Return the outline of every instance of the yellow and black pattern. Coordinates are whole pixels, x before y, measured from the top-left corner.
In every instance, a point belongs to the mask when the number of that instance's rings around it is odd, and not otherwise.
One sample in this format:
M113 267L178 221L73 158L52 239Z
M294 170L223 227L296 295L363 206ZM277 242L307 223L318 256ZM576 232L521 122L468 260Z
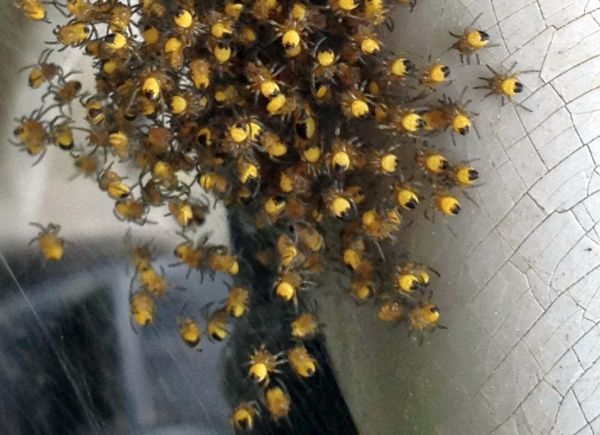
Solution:
M285 419L294 405L285 386L285 376L297 376L305 382L318 382L319 363L305 344L321 333L316 310L309 307L310 294L324 271L338 273L347 293L360 304L372 303L375 317L393 324L404 322L416 336L439 327L442 315L431 299L437 272L405 255L394 255L398 235L420 214L432 219L453 219L462 209L466 191L474 186L480 174L469 162L454 162L425 142L430 135L447 134L449 143L476 131L474 117L462 95L454 99L442 93L453 72L443 62L391 51L383 37L393 26L392 13L410 13L416 2L396 0L143 0L134 5L119 0L51 2L65 18L54 30L53 50L78 49L93 60L95 89L83 89L80 81L52 61L52 49L44 50L37 64L27 68L31 89L46 88L40 109L18 120L14 142L39 161L53 144L66 153L82 175L97 178L98 187L113 199L116 218L136 225L150 224L149 210L160 208L181 230L173 236L174 265L212 276L219 271L232 277L229 298L203 307L203 318L190 318L184 311L177 320L182 341L196 351L204 345L204 337L219 342L231 336L231 326L267 300L283 311L290 325L277 331L278 338L271 341L269 328L257 329L264 337L262 344L246 349L246 380L253 395L235 409L231 421L236 430L253 429L258 418ZM151 244L135 246L132 256L134 274L129 291L133 327L146 328L158 321L155 307L173 287L163 270L157 269ZM244 256L229 247L212 245L207 239L193 236L214 205L196 192L201 187L267 241L244 247ZM474 23L448 43L467 59L491 46L489 36ZM64 253L57 225L49 224L37 238L45 258L58 261ZM485 80L490 92L511 98L519 89L516 74L498 75ZM47 2L22 1L18 4L31 20L47 21ZM272 280L257 289L252 278L258 267L270 272ZM84 110L82 120L71 115L76 104ZM84 135L79 142L73 132ZM284 330L288 341L279 339Z

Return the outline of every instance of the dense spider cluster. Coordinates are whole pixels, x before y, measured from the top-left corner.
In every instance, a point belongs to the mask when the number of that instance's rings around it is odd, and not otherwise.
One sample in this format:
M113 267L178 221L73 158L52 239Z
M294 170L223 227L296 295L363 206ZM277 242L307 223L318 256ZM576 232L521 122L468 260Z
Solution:
M143 0L134 6L117 0L98 1L68 0L66 4L52 3L66 20L53 31L58 49L77 48L94 60L95 89L83 90L81 83L51 60L52 50L43 51L38 63L28 68L31 88L47 87L42 108L18 120L15 144L41 159L49 146L57 145L84 175L96 177L99 187L115 200L114 211L117 219L140 225L148 224L148 210L161 207L181 228L173 247L178 262L192 271L230 274L233 281L225 304L204 306L204 321L183 315L178 320L182 341L198 350L204 332L215 342L228 338L230 321L244 317L252 308L253 285L241 279L244 265L232 250L195 237L211 205L191 188L198 186L231 209L250 217L255 227L273 234L273 245L264 250L248 246L244 252L275 273L270 295L292 314L289 349L269 349L264 345L248 350L248 382L255 383L257 398L275 421L286 417L292 403L282 382L272 382L285 369L309 379L319 367L304 344L320 333L316 314L301 303L324 269L340 273L348 294L361 304L373 300L379 319L395 324L405 320L415 335L439 327L440 311L431 301L431 269L404 256L393 255L396 236L421 209L432 219L435 213L450 218L460 213L462 193L473 186L479 175L469 163L451 162L424 140L434 134L467 135L474 129L472 117L461 97L455 100L441 94L439 88L449 81L450 69L439 61L421 65L386 48L380 36L392 26L389 10L397 6L410 13L414 0L237 0L193 1ZM132 322L143 329L155 322L156 305L172 286L156 267L151 245L138 245L132 254L135 272L130 298ZM490 45L489 36L473 24L455 36L452 47L468 59ZM60 260L64 242L58 235L59 227L52 224L42 228L37 240L48 260ZM486 79L488 91L511 98L523 89L513 73ZM232 421L237 429L251 429L261 406L250 398L233 412ZM19 7L32 20L46 20L45 2L23 0ZM71 107L81 103L86 119L73 120ZM85 134L85 141L76 144L76 130Z

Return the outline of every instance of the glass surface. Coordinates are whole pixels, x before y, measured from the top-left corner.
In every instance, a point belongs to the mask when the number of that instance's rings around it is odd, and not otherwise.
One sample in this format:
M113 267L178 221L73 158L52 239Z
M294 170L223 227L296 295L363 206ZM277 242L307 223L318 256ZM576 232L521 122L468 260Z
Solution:
M452 40L447 31L459 31L481 12L479 23L500 46L482 55L482 64L542 70L539 74L525 75L523 103L534 112L530 113L470 89L479 137L457 138L455 146L445 136L431 140L455 159L474 160L483 178L457 221L416 219L397 248L432 266L442 276L433 283L446 330L437 330L420 345L407 337L405 327L391 328L379 323L372 309L357 307L331 277L328 285L314 291L327 340L315 346L324 364L318 388L289 382L298 406L290 424L274 425L263 415L258 433L352 433L353 422L363 434L547 434L600 433L599 297L600 273L598 182L598 118L600 103L598 73L600 6L596 0L520 2L480 0L470 2L421 0L412 14L395 12L395 31L385 37L388 43L421 62L442 57L451 66L453 81L444 92L455 97L487 72L484 65L462 66L454 52L447 52ZM128 225L114 221L111 202L89 179L68 180L74 173L70 163L52 149L41 164L31 168L31 158L5 142L14 128L13 118L32 111L39 95L29 91L19 68L35 61L51 28L29 25L7 0L0 5L0 102L0 294L0 434L139 433L149 434L230 433L230 406L245 395L239 388L240 367L261 328L276 329L282 321L267 308L256 308L252 318L237 327L228 345L205 343L201 353L192 352L178 339L176 319L183 305L198 307L227 294L223 276L201 282L197 273L187 280L182 269L169 268L172 226L133 228L133 241L153 239L164 256L159 259L173 283L186 287L185 291L172 290L157 316L165 320L149 330L138 331L130 325L128 300L132 270L127 271L128 247L123 235ZM35 247L27 245L37 232L28 222L59 222L68 241L65 260L57 264L43 264ZM206 228L219 243L229 244L230 227L221 205L210 214ZM236 224L232 240L244 250L252 251L253 245ZM65 57L65 68L82 69L78 58Z

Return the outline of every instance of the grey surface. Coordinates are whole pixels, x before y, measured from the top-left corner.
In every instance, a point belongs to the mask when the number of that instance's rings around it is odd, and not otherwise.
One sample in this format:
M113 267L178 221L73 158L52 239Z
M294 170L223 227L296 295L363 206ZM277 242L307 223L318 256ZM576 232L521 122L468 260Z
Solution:
M437 2L422 0L411 17L400 14L391 40L410 54L440 56L453 67L454 82L445 92L456 97L465 85L475 86L477 76L487 75L484 66L461 67L455 53L443 53L451 43L446 31L458 31L483 11L480 23L501 46L482 54L482 63L508 67L518 60L517 70L538 69L542 73L523 76L526 87L523 102L533 113L508 105L502 107L496 98L480 101L484 93L469 90L482 140L473 135L453 147L446 136L435 143L459 159L477 159L473 164L481 169L483 184L471 192L478 206L464 200L464 212L459 218L432 224L425 221L411 229L401 247L438 270L443 276L433 284L446 331L437 331L421 346L411 342L400 327L392 330L378 322L372 308L357 308L337 289L324 293L319 300L335 368L359 427L364 434L423 433L450 434L600 434L600 241L596 226L600 220L599 168L600 148L600 2L592 0L517 1L491 0ZM404 25L414 29L407 36Z
M535 111L529 113L491 98L480 102L483 93L470 90L481 140L473 134L453 147L447 136L437 142L455 159L475 159L484 183L471 193L478 206L465 201L462 216L449 222L438 219L434 225L424 221L413 227L399 248L414 253L416 259L430 264L443 275L433 283L447 331L438 331L421 346L409 341L403 328L390 329L378 322L372 308L356 307L340 288L319 291L320 314L324 317L329 349L355 420L364 434L428 433L447 434L600 434L600 245L596 227L600 219L600 179L597 168L600 151L600 9L599 0L494 0L454 1L421 0L413 14L397 13L396 33L388 39L424 63L429 55L450 61L455 82L445 92L456 97L466 84L473 86L485 71L483 66L460 67L456 54L444 52L451 43L447 30L458 31L482 11L481 24L501 46L482 54L483 63L509 66L518 60L518 69L540 69L541 73L522 77L527 85L523 103ZM6 145L0 148L1 247L18 246L31 236L23 224L31 220L56 221L64 225L65 236L81 244L100 235L119 234L127 227L113 221L109 201L88 182L65 183L72 170L60 165L57 150L31 171L29 158ZM0 67L2 106L1 138L13 129L10 120L15 112L28 111L23 75L19 86L11 86L19 66L35 60L41 45L4 0L0 6L3 22L1 43L6 61ZM221 213L212 215L215 232L226 236Z
M0 326L4 326L0 339L0 377L4 380L15 372L19 382L3 383L0 404L0 433L31 434L14 423L13 415L24 412L18 406L22 401L17 384L35 398L44 396L43 386L57 381L47 375L49 369L38 362L35 352L30 352L30 343L39 340L58 349L56 359L67 373L75 373L77 380L72 384L75 390L85 375L70 365L69 347L56 332L55 325L99 288L110 288L113 295L88 314L99 321L108 318L114 328L115 341L107 345L90 333L89 339L99 360L112 350L117 356L116 371L102 373L118 386L113 402L115 421L103 422L106 433L165 434L173 435L186 433L219 434L230 432L229 406L223 392L227 384L222 376L224 346L205 342L202 353L191 351L178 337L176 319L185 303L189 305L184 315L202 317L195 307L226 297L226 288L220 275L215 282L199 283L199 274L195 273L186 281L184 268L171 269L167 265L174 261L170 255L177 241L172 237L178 228L172 220L160 218L161 213L155 210L154 217L160 224L141 227L116 221L112 211L114 202L98 189L95 179L71 178L76 172L70 157L56 147L50 147L42 162L32 168L33 158L8 143L15 126L14 118L29 114L38 107L43 90L33 91L27 87L27 73L18 74L19 68L36 62L46 40L51 40L53 25L28 22L10 0L0 0L0 51L4 60L0 63L0 198L0 297ZM174 291L160 306L157 325L135 334L130 322L128 297L132 270L125 274L129 252L133 243L151 241L165 256L162 264L167 271L170 283L185 286L186 292ZM27 246L38 231L27 224L32 221L44 223L54 222L62 226L61 234L67 241L64 260L58 264L42 265L35 245ZM210 231L212 243L228 245L229 235L223 205L219 206L208 215L206 231ZM66 71L88 68L81 56L67 51L55 57ZM98 427L71 428L72 433L100 433ZM47 403L39 399L34 415L44 414ZM87 411L93 401L86 396L78 405ZM36 430L47 434L49 429L36 419ZM130 228L132 241L126 244L123 235ZM65 398L61 396L53 400L60 405ZM47 336L40 339L40 330L47 330ZM111 331L100 331L100 336L106 336ZM12 373L5 367L16 367Z

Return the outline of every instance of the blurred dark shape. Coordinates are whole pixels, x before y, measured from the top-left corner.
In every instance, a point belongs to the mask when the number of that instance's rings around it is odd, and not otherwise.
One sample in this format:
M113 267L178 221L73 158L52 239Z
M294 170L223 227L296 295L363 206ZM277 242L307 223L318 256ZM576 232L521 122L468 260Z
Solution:
M250 313L238 322L229 343L229 353L226 372L232 408L242 401L254 400L262 391L261 387L253 385L247 374L249 354L263 343L273 352L286 351L298 342L291 339L290 323L297 314L292 305L276 300L273 294L274 270L266 268L251 254L274 246L273 231L257 231L254 227L245 223L250 217L240 211L229 213L232 242L237 252L242 252L246 275L239 277L252 285L252 297ZM333 371L323 335L319 334L314 339L304 342L307 350L318 362L318 368L315 374L307 379L302 379L290 370L287 364L282 367L282 374L276 376L287 388L292 403L288 421L274 422L266 410L261 405L261 416L257 419L253 434L358 434L358 432ZM309 309L307 298L300 299L300 309ZM271 385L278 385L276 381L271 380Z

